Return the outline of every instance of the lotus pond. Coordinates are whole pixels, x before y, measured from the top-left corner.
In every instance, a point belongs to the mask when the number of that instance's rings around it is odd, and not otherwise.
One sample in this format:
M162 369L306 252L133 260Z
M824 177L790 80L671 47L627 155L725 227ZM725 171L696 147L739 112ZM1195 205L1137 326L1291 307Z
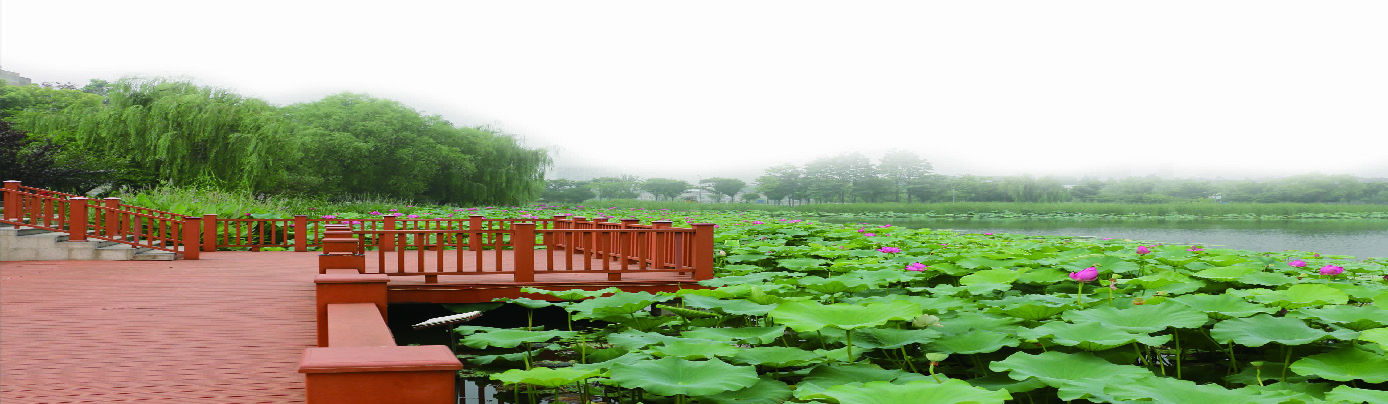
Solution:
M675 294L528 290L560 299L556 302L522 298L507 301L526 310L559 312L564 319L542 325L531 321L513 328L466 325L455 328L468 372L516 388L508 393L521 400L556 400L560 396L596 402L745 403L1167 402L1254 403L1388 403L1388 311L1388 270L1382 261L1293 251L1272 253L1107 239L964 233L883 225L864 226L818 223L775 214L571 209L567 213L718 223L719 277Z

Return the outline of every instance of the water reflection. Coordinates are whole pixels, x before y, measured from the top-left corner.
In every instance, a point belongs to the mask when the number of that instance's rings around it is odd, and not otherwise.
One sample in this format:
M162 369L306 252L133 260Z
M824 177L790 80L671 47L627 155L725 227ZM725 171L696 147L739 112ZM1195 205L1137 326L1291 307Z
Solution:
M1258 251L1297 250L1332 255L1348 255L1362 258L1375 257L1388 257L1388 220L1360 219L1318 220L1174 220L1152 219L1126 220L1078 219L886 219L874 220L852 219L818 219L823 222L886 224L911 228L952 229L967 233L1007 233L1035 235L1088 236L1093 237L1144 240L1176 244L1192 244Z

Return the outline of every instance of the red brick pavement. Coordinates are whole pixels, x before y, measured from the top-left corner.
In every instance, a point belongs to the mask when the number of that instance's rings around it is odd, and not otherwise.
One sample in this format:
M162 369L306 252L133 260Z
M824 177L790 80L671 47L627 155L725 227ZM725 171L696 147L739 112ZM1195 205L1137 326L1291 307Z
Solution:
M315 253L271 252L218 252L205 254L202 260L166 262L99 261L0 262L0 402L7 404L36 403L109 403L134 401L184 403L304 403L303 376L296 371L302 350L316 343L313 276L317 273Z

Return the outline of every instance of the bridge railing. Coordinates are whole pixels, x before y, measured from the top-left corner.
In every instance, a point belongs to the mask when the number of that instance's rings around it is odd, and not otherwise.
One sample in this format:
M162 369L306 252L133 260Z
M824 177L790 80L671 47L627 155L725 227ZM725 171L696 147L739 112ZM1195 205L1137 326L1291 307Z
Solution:
M96 200L69 194L24 186L18 181L5 181L0 195L4 200L4 210L0 222L18 227L24 226L67 233L69 242L82 242L93 239L183 254L184 259L199 259L199 237L197 232L201 218L179 216L175 214L121 204L118 198Z
M711 279L713 275L713 224L694 224L692 228L673 228L667 222L645 225L557 217L551 221L553 228L544 229L532 222L510 222L506 229L452 230L353 230L360 241L359 253L368 255L366 272L398 276L424 276L427 283L436 282L439 275L469 275L510 274L515 282L534 282L537 276L565 273L606 274L609 281L621 280L623 274L650 273L677 273L687 275L693 280ZM367 240L380 240L382 247L373 252L366 249Z

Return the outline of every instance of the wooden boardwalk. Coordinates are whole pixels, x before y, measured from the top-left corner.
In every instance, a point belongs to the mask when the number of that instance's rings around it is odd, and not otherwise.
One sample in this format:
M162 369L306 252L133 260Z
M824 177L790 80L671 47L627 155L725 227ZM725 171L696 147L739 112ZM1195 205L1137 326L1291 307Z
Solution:
M308 252L219 252L203 254L197 261L33 261L0 263L0 402L7 404L32 403L77 403L147 401L178 403L304 403L304 376L297 371L303 349L316 345L315 282L319 254ZM443 302L488 301L495 297L515 294L522 285L560 289L617 286L630 291L667 291L698 286L690 279L674 272L624 273L620 282L608 282L608 274L579 271L536 272L536 282L516 284L509 274L439 275L439 283L425 284L423 276L393 276L389 285L391 302ZM502 260L504 270L513 258L508 250ZM375 257L368 253L369 268Z
M0 386L0 401L6 404L152 402L185 403L304 403L304 375L296 372L302 351L316 343L313 277L317 274L316 254L285 252L216 252L195 261L55 261L5 262L0 265Z

